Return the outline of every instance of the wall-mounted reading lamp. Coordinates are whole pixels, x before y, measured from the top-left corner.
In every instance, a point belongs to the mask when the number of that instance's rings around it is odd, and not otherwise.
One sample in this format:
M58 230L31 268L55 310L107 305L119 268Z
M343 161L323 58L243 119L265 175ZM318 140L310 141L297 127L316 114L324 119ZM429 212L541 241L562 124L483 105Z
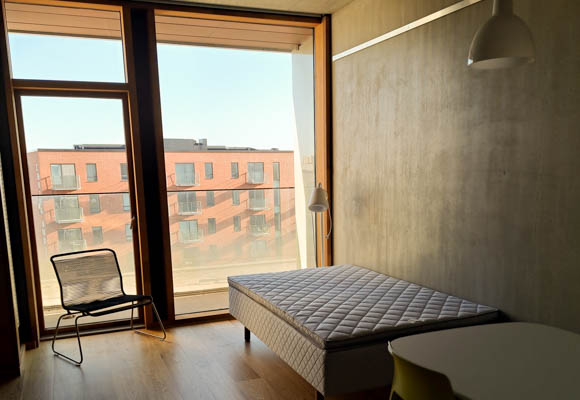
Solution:
M513 0L494 0L492 17L483 25L479 28L472 41L467 62L469 67L477 69L496 69L509 68L535 62L535 47L530 30L524 21L513 13Z
M309 210L320 215L320 224L321 246L321 264L318 266L325 266L324 255L324 242L325 240L323 226L323 213L329 210L328 195L326 191L322 187L321 182L314 190L311 195L310 201L308 206ZM329 233L325 236L327 240L329 238L332 230L332 221L331 216L329 211L330 225Z

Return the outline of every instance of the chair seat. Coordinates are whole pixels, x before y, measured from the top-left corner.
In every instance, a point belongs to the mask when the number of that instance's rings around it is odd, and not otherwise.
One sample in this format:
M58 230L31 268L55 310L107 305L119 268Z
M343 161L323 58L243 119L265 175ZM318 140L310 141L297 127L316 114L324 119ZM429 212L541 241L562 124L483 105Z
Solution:
M65 308L66 310L82 312L90 315L96 311L132 302L136 302L135 307L151 304L152 300L151 296L139 295L123 295L121 296L113 297L108 299L96 301L90 303L71 305L67 305ZM106 314L133 308L133 306L126 307L122 307L117 309L109 310L103 313L97 313L100 315Z

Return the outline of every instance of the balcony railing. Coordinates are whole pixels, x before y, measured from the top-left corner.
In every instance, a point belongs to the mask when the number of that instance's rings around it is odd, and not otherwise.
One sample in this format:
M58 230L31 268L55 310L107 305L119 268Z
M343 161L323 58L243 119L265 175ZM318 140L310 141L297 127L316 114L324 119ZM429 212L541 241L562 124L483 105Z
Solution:
M179 241L182 243L189 243L198 242L202 241L204 236L202 230L198 230L197 232L185 232L179 231Z
M250 198L248 202L248 210L255 211L265 210L269 209L269 199L264 198L260 199L254 199Z
M194 215L201 214L202 210L201 201L195 201L191 202L178 202L178 214L181 215Z
M68 175L64 176L61 176L56 179L56 183L54 177L51 180L51 190L78 190L81 188L80 183L80 177L77 175Z
M263 184L267 182L267 178L266 174L253 174L247 173L246 176L246 183L249 184L255 185L256 184Z
M255 236L261 236L266 235L269 233L269 229L268 225L264 224L258 225L254 225L250 224L247 229L248 233L249 233Z
M84 221L83 220L83 209L79 207L77 208L59 208L55 209L55 221L60 224L80 222Z
M177 176L176 175L175 184L177 186L184 187L199 186L200 184L200 177L199 173L194 173L193 175L187 174L189 175L184 176L177 180Z
M86 240L67 240L63 241L59 241L58 244L59 252L68 252L84 250L86 249Z

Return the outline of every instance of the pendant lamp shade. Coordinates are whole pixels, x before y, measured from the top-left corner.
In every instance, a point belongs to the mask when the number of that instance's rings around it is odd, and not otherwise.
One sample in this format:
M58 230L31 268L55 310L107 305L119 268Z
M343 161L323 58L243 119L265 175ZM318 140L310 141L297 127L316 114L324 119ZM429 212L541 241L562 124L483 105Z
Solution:
M469 51L468 66L477 69L494 69L509 68L535 62L535 47L531 33L524 21L513 13L513 0L494 0L492 17L478 30L474 37Z
M320 183L319 183L312 193L308 207L310 211L315 212L323 212L329 209L328 197L327 192L323 189Z

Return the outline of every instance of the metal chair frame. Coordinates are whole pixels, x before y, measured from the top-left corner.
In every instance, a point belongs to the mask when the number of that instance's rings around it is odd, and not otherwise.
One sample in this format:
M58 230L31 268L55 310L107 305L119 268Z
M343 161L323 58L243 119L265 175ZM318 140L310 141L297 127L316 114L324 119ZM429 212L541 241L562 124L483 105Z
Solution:
M135 301L131 301L131 305L112 308L110 310L100 311L99 310L110 308L110 306L105 306L92 311L79 311L71 310L69 306L65 306L61 280L54 259L67 256L92 253L97 252L109 252L113 254L119 276L121 292L126 295L123 286L123 280L119 265L117 256L114 250L106 248L100 249L86 250L53 255L50 259L56 274L60 289L61 301L61 306L68 312L59 317L52 341L52 350L54 354L80 367L84 359L78 324L78 320L84 317L91 316L95 317L97 316L106 315L131 309L130 329L135 333L153 337L165 341L167 334L154 302L152 296L143 296L146 302L135 304ZM66 355L55 350L55 343L58 333L61 321L64 319L71 319L75 317L75 327L80 356L80 360L76 360ZM157 335L143 331L134 329L134 322L133 317L135 308L151 305L155 315L163 331L163 335Z

